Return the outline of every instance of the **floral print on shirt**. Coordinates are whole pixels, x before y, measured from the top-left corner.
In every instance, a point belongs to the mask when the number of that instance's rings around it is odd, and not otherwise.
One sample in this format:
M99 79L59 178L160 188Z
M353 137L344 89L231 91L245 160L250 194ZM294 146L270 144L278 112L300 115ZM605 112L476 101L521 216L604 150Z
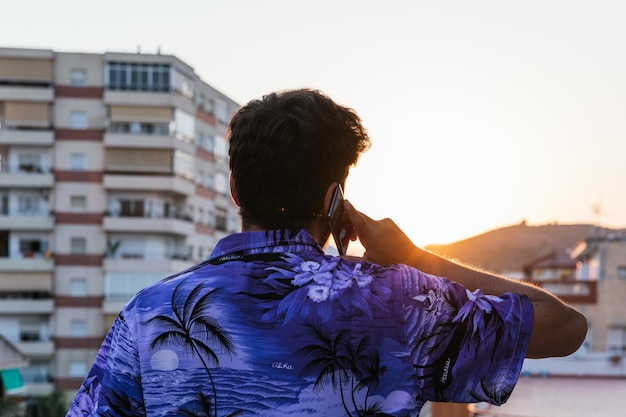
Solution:
M315 416L416 416L426 401L487 402L500 404L507 400L519 375L534 317L529 299L514 294L486 295L479 290L473 292L448 279L429 275L405 265L380 266L326 255L305 230L237 233L220 241L209 260L140 291L122 311L105 339L91 370L69 410L67 416Z

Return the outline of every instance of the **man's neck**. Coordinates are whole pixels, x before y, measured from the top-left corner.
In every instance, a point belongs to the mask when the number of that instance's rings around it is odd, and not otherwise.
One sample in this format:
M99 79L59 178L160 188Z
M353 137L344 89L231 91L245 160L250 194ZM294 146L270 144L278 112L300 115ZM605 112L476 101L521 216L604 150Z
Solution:
M325 246L328 240L330 233L328 226L325 219L315 219L311 225L311 226L305 229L310 233L318 244L323 247ZM242 229L243 233L244 232L264 231L268 229L261 227L254 224L248 224L244 223Z

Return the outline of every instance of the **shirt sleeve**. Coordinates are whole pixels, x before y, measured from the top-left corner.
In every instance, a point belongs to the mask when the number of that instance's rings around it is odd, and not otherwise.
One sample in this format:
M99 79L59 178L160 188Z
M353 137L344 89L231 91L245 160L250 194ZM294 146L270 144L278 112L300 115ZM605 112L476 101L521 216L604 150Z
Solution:
M122 313L118 317L109 331L87 376L68 410L67 417L94 415L121 416L145 416L145 408L142 391L139 360L135 341Z
M484 401L496 405L503 404L511 394L521 371L532 328L534 312L530 300L524 295L508 293L497 296L483 294L481 289L471 292L459 284L446 279L425 274L412 269L405 283L405 317L409 318L407 334L417 378L422 384L422 395L424 400L471 403ZM413 324L417 319L421 325Z

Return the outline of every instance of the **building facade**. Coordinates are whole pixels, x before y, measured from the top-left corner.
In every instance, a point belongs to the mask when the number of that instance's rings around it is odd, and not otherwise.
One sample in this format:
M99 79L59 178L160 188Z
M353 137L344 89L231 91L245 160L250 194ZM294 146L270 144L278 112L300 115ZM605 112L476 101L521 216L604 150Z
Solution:
M31 363L22 372L28 394L45 394L55 387L71 391L77 389L85 376L108 329L122 307L137 290L206 258L219 238L240 229L239 216L230 196L225 132L229 118L239 108L238 104L200 79L191 67L172 55L120 53L68 53L45 50L0 48L0 334L16 346Z
M534 360L526 360L525 369L529 374L550 375L569 375L597 377L626 377L626 288L626 232L620 230L598 229L594 232L574 245L569 255L575 266L571 271L563 272L564 263L554 263L551 270L541 263L536 264L530 275L532 281L560 297L584 314L588 322L588 330L586 339L579 351L565 358Z
M606 352L613 358L621 357L622 361L626 359L626 232L620 231L613 231L602 237L590 237L578 243L572 254L572 258L577 261L576 278L581 281L594 282L596 287L595 292L597 302L578 306L587 318L589 325L589 347L591 351Z

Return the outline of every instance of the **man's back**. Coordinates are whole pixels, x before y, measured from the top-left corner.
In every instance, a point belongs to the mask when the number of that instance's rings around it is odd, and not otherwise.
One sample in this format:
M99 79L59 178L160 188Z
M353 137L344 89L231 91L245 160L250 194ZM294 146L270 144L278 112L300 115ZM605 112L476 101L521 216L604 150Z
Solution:
M129 303L115 323L69 414L81 415L80 411L98 410L106 415L192 415L325 416L414 415L426 400L503 402L508 397L519 374L532 324L532 308L526 298L513 295L495 297L469 292L459 285L401 265L384 267L327 256L307 231L260 231L233 235L221 241L209 261L143 290Z

